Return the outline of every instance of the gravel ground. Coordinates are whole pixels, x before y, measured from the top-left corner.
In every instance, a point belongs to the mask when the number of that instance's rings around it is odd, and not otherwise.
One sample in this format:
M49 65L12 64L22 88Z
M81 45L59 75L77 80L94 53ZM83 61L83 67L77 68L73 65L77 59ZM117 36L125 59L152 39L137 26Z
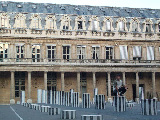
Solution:
M127 108L126 112L114 112L114 108L108 102L106 105L106 109L104 110L98 110L94 108L94 105L91 105L91 108L87 109L81 108L81 104L79 108L68 107L64 106L54 105L49 105L48 103L49 106L61 108L61 110L76 110L76 119L74 120L81 120L81 115L93 115L91 114L97 115L95 114L103 115L103 119L106 120L160 120L160 103L158 103L158 115L154 116L147 116L141 115L141 109L140 104L135 104L137 105L132 108ZM22 118L21 120L60 120L60 115L48 115L48 113L42 113L39 111L38 111L31 109L25 107L21 105L0 105L0 120L19 120L21 119L17 117L16 113ZM12 109L13 107L13 111Z

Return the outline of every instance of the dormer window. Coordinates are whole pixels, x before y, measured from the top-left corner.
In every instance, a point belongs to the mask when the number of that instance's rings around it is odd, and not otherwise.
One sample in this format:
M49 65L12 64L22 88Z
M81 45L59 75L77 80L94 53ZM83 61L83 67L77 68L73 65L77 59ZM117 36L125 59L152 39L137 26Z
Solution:
M22 14L17 14L15 17L15 22L14 27L17 28L26 28L26 24L25 21L26 17Z
M95 31L98 29L98 22L95 20L93 20L92 23L92 30Z
M146 24L146 32L151 32L151 24Z
M63 27L63 30L68 30L69 28L69 22L67 21L65 21L65 23Z
M109 31L111 30L111 24L110 20L107 20L106 23L106 30Z
M132 24L132 30L133 32L137 32L138 30L138 23L135 21L133 21Z
M82 22L83 21L78 21L78 30L82 30L83 29Z
M158 30L160 33L160 21L158 24Z
M0 27L6 27L4 28L10 27L9 22L9 18L6 13L1 13L0 16Z
M31 17L31 23L30 28L35 29L41 29L42 28L41 25L41 19L39 15L35 14Z
M125 25L123 21L120 21L119 24L119 30L121 31L125 31Z
M1 17L1 27L6 27L7 25L7 19L5 17Z

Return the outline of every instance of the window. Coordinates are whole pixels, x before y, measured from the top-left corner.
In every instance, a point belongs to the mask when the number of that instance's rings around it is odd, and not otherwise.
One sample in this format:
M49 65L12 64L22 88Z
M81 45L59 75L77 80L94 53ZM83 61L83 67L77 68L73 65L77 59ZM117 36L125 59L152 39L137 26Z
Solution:
M57 76L58 75L54 72L47 72L47 90L50 91L48 90L56 91L57 81L56 82Z
M141 46L133 46L133 60L141 60L141 56L142 58L141 53Z
M138 23L135 21L133 21L132 24L132 30L133 32L137 32L138 30Z
M33 18L33 28L40 28L39 21L39 19L37 18Z
M24 58L24 45L16 45L16 59L17 57L16 61L18 62L19 60L22 61L19 59Z
M0 43L0 61L3 61L4 58L8 58L8 44L2 43Z
M110 20L107 20L106 23L106 30L109 31L111 30L111 24Z
M119 24L119 30L121 31L125 31L125 25L123 21L120 21Z
M106 47L106 59L113 59L113 47Z
M54 29L54 20L50 18L49 20L48 18L49 25L49 29Z
M146 24L146 32L151 32L151 24Z
M63 27L63 30L68 30L69 28L69 21L65 21L65 23Z
M94 31L95 30L96 31L98 27L98 22L95 20L93 20L92 23L92 30Z
M87 78L86 80L87 76L86 78L86 73L82 72L81 74L80 72L80 85L81 95L81 97L83 93L87 93Z
M54 60L56 57L56 46L52 45L48 45L47 48L47 57L49 62L54 61Z
M26 17L22 14L17 14L15 17L15 22L14 27L17 28L26 28L26 24L25 21Z
M77 59L85 59L86 58L85 55L85 47L87 46L78 45L77 48Z
M63 46L63 59L65 59L69 60L70 58L70 46Z
M41 23L41 19L39 15L37 14L33 14L33 16L31 16L31 21L30 28L33 29L41 29L42 28Z
M82 30L83 29L82 22L83 21L78 21L78 30Z
M35 62L40 62L40 51L41 53L40 49L40 45L32 45L32 61Z
M21 91L25 91L25 72L15 72L15 97L20 97Z
M124 60L128 60L128 49L126 45L121 45L119 46L120 50L120 59Z
M160 32L160 21L158 24L158 32Z
M100 57L100 47L98 46L92 46L92 59L99 59Z
M147 49L147 60L154 60L154 46L148 46Z
M8 27L7 23L7 19L6 16L2 16L1 19L1 27Z

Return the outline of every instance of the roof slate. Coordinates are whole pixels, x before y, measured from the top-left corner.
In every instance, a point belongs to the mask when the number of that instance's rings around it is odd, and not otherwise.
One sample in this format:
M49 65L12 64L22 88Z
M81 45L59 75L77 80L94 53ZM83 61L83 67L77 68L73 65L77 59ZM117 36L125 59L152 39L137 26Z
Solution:
M132 17L151 18L160 18L160 9L156 9L138 8L117 7L99 6L78 5L60 4L41 3L22 2L0 1L0 11L3 12L16 12L35 13L46 13L61 14L65 14L88 15L92 15L105 16L109 16L126 17Z

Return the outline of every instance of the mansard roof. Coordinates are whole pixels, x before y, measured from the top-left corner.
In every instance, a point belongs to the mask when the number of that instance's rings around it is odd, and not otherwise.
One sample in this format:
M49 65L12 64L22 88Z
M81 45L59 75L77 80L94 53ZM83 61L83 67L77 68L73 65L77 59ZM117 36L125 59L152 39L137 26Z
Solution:
M85 15L92 15L105 16L109 16L126 17L132 17L151 18L160 18L160 9L156 9L138 8L117 7L99 6L78 5L60 4L41 3L22 2L0 1L0 11L3 12L14 12L33 13L45 13L60 14Z

